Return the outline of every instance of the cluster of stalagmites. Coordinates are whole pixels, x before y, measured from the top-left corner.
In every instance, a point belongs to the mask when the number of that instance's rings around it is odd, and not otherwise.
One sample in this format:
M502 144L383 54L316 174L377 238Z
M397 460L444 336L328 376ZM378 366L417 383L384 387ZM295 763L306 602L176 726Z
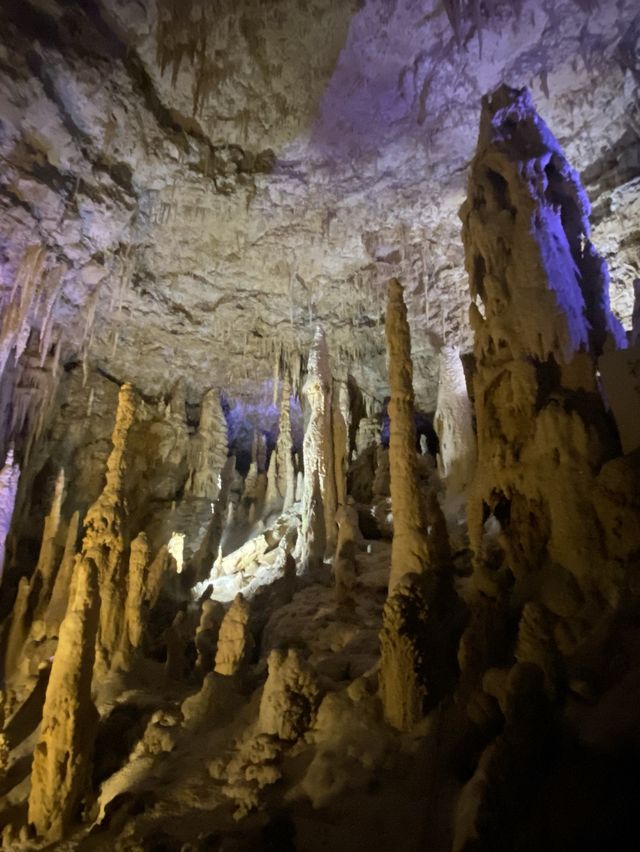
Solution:
M512 848L527 799L544 774L548 743L585 716L584 736L598 737L597 710L603 683L618 686L604 671L607 650L637 602L639 460L621 454L615 424L599 392L598 358L624 345L623 334L608 309L606 270L589 241L588 205L575 173L531 104L528 92L502 89L484 103L477 156L471 166L468 200L461 211L475 335L472 409L460 354L454 347L443 348L435 427L440 441L437 466L419 448L414 403L410 332L402 285L389 281L386 323L389 388L389 446L381 443L382 404L371 404L356 423L346 371L331 363L324 332L317 328L302 389L307 408L302 465L293 448L290 374L283 370L278 436L268 462L265 435L255 432L248 474L240 478L228 446L224 413L217 392L205 393L196 432L187 427L185 388L179 383L158 416L127 384L120 389L105 482L89 507L68 498L64 472L58 475L33 574L21 578L4 637L6 695L1 695L0 715L16 717L34 682L48 683L32 763L27 821L39 836L53 842L67 836L84 811L106 821L110 803L188 737L200 738L237 718L247 720L206 769L237 821L265 803L288 758L314 748L298 790L321 808L382 761L390 733L433 736L433 718L444 731L438 765L457 767L455 780L447 779L448 847L458 850ZM361 569L380 541L391 541L377 665L348 676L314 657L302 641L280 643L309 589L333 586L332 607L349 625L359 618ZM130 749L129 764L104 773L97 744L109 705L108 686L144 670L153 664L172 691L173 704L150 713ZM20 471L10 450L0 475L0 561L10 527ZM0 774L9 766L12 721L0 738ZM322 607L310 596L309 618L322 617ZM217 585L226 590L226 605L210 597ZM630 651L621 678L640 663ZM104 780L96 803L93 785L97 773Z

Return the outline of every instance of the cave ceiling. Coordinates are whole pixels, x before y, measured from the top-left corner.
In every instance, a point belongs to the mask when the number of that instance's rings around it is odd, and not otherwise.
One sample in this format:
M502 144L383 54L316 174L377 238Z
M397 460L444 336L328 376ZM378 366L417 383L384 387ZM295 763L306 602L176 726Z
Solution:
M523 0L519 3L445 4L431 0L209 0L85 0L28 0L0 4L4 21L0 61L0 205L3 290L8 295L26 247L45 246L45 265L58 289L51 310L60 358L67 365L81 360L152 395L163 393L182 375L194 397L210 385L242 398L265 394L277 358L292 362L306 355L316 323L325 327L335 369L352 373L366 392L379 400L386 394L383 322L385 283L394 274L405 284L411 326L418 404L431 411L437 384L437 352L443 341L469 349L468 302L458 211L464 197L468 163L476 143L481 97L502 82L530 88L538 109L582 175L593 206L594 241L610 264L613 308L629 327L634 280L639 274L640 98L640 19L636 0Z

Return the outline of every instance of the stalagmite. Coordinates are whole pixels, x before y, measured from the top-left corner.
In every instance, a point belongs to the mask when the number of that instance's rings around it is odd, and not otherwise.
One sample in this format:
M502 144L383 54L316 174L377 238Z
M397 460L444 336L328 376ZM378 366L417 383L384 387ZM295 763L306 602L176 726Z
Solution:
M410 333L401 284L393 278L389 283L385 329L388 353L388 366L390 393L388 408L390 420L390 432L389 455L391 498L394 522L389 590L391 594L402 575L409 573L420 573L425 570L429 559L428 549L427 528L419 485L416 455L416 440Z
M380 445L380 416L367 416L361 418L358 424L355 441L356 447L356 455L359 456L365 452L369 447L376 447Z
M278 477L276 452L275 448L270 457L267 470L265 495L264 500L264 515L265 519L271 515L279 511L282 505L277 482Z
M228 456L227 425L217 389L211 389L204 394L201 403L200 421L197 434L191 439L188 482L186 488L186 493L213 501L217 498L220 486L220 474Z
M297 650L292 648L287 651L279 650L272 650L268 659L268 676L263 691L260 704L258 723L258 732L274 735L284 741L293 741L299 738L311 727L320 699L320 691L316 678Z
M446 345L440 352L440 366L436 412L434 420L434 427L439 439L438 470L445 483L448 503L456 503L465 493L473 478L476 454L475 437L473 430L471 405L468 394L464 372L458 348Z
M392 726L401 731L410 731L423 716L428 689L424 655L428 652L428 606L422 590L419 576L412 575L404 577L396 583L394 592L387 598L383 613L383 626L380 634L381 656L379 687L385 718Z
M338 540L333 565L333 570L336 586L336 596L338 601L342 602L348 599L355 586L356 580L356 554L357 546L362 538L358 524L358 514L350 497L346 503L338 507L336 514L336 521L338 525Z
M145 617L148 606L147 593L146 595L149 566L149 547L146 535L143 531L133 541L131 545L127 575L127 594L125 608L125 629L123 633L123 645L125 654L141 645L145 623Z
M126 443L128 434L136 416L136 398L132 385L124 384L120 389L115 424L112 436L113 447L107 462L106 483L102 492L85 517L85 534L82 545L82 559L93 559L97 567L100 596L100 620L97 645L97 663L104 669L109 669L114 654L119 648L124 628L126 593L126 565L123 558L127 544L127 516L125 502Z
M282 502L282 510L287 511L294 502L295 492L295 471L293 461L293 443L291 427L290 403L290 381L287 373L283 383L278 436L275 452L277 477L277 489Z
M77 816L82 797L87 794L90 780L90 769L98 716L91 697L91 687L98 620L99 596L96 566L91 557L85 557L78 562L73 597L62 625L48 685L40 730L40 739L34 753L29 800L28 819L38 834L51 842L61 839Z
M79 512L75 511L68 526L64 549L44 618L47 635L58 635L58 631L65 614L70 593L72 577L74 572L74 567L79 528Z
M60 524L60 515L64 491L65 479L64 470L61 470L57 478L50 512L45 519L40 552L35 572L41 579L41 587L39 593L39 602L38 609L43 612L49 602L55 581L55 574L58 564L57 536Z
M0 584L3 574L6 550L6 540L11 526L20 472L20 466L14 462L14 455L12 447L7 453L3 467L0 471Z
M347 487L347 470L349 462L349 440L351 421L350 396L347 381L335 379L333 383L332 403L333 407L332 421L335 473L337 505L346 505Z
M22 577L19 582L16 598L13 605L11 621L6 644L4 672L6 678L10 678L19 667L21 652L28 636L31 623L31 614L29 604L31 586L27 577Z
M220 627L224 616L224 608L220 602L209 599L203 602L199 624L196 631L195 643L197 653L196 668L204 676L212 670L214 661Z
M215 659L215 671L220 674L227 675L235 674L251 653L253 644L252 635L249 628L250 606L240 592L236 597L223 618L219 632L217 649Z
M553 576L553 563L568 569L587 593L598 587L605 600L614 601L621 563L614 564L602 547L602 529L593 500L598 469L616 450L608 420L596 385L595 360L605 346L625 346L623 331L609 309L607 271L589 240L589 203L578 179L555 139L535 111L528 91L502 87L484 101L477 152L471 167L468 199L461 211L465 257L472 299L471 320L475 335L476 370L474 384L478 440L478 467L468 508L470 541L475 554L476 584L490 594L498 594L506 569L529 590L535 577ZM488 506L501 525L502 567L488 568L482 557L484 512ZM484 306L484 317L474 302L479 298Z
M322 538L326 554L332 554L335 548L337 530L335 520L336 500L335 476L332 431L331 376L328 353L324 332L317 327L309 356L308 373L303 390L310 408L310 416L304 437L303 448L305 472L302 511L303 562L307 568L316 568L319 564L319 549Z

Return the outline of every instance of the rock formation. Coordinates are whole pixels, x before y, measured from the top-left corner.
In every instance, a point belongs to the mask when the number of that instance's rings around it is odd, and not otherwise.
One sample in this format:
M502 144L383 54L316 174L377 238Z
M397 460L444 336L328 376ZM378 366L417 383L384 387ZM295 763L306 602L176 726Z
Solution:
M402 576L396 583L385 604L383 615L383 625L380 635L381 657L379 687L385 718L395 729L408 732L423 718L429 689L424 656L428 651L428 607L421 585L419 575Z
M385 330L388 352L388 366L390 393L388 408L390 421L389 463L391 496L394 524L389 590L391 594L403 574L423 572L429 562L427 528L421 493L419 487L416 454L416 433L414 419L414 400L412 378L413 372L410 333L401 285L395 278L389 282Z
M79 512L75 511L68 525L64 549L44 618L47 635L56 635L64 617L68 603L75 563L79 529Z
M346 380L340 379L334 379L333 383L332 398L333 411L332 418L332 428L335 465L336 498L338 507L346 504L347 494L347 473L349 461L349 450L351 419L349 387Z
M125 606L125 616L123 636L123 651L127 654L141 645L149 602L147 591L147 585L150 559L148 542L145 533L140 533L131 543L127 575L127 592Z
M45 519L40 552L34 575L39 578L40 585L39 596L40 603L38 609L42 612L49 603L56 578L56 571L58 567L58 556L57 539L60 522L61 507L64 494L65 475L63 470L61 470L56 481L50 512Z
M333 563L333 571L336 588L336 595L339 602L347 600L354 589L356 582L356 553L357 547L362 538L358 524L358 516L351 497L345 504L339 506L335 516L338 527L338 538L335 557Z
M473 427L471 406L467 390L466 381L459 351L456 347L444 346L440 353L440 363L437 406L434 421L434 427L439 439L438 471L446 486L448 500L453 503L463 497L473 478L476 453L475 438Z
M290 406L290 381L287 374L283 382L278 435L275 452L276 486L281 510L285 511L289 509L294 502L295 492L295 482L296 474L293 459L293 443L291 427Z
M228 455L227 434L227 426L219 395L214 388L204 394L201 401L200 420L197 433L191 440L189 452L189 471L186 492L195 497L201 497L215 502L220 489L219 477Z
M0 471L0 581L1 583L4 566L6 550L6 540L10 529L20 474L20 467L14 460L13 449L9 449L5 459L4 465Z
M284 741L293 741L299 738L310 728L319 703L320 690L316 679L295 648L287 651L272 650L268 659L268 675L261 698L257 729L262 733L274 735Z
M219 629L217 648L215 658L215 672L224 675L234 675L251 654L253 644L253 640L249 625L250 613L250 607L243 595L239 593L225 614Z
M304 436L303 448L305 473L302 506L302 537L305 549L303 560L307 568L316 567L324 554L319 552L323 544L328 555L334 552L337 532L335 521L336 495L332 425L331 378L328 352L324 332L318 327L315 333L314 342L309 354L308 373L303 389L310 411L309 421Z
M34 753L28 818L38 834L50 842L60 840L78 816L81 799L87 795L97 716L91 697L91 686L99 617L98 569L90 556L84 556L77 565L73 591L68 610L61 627L58 644L53 660L40 729L40 738Z
M595 587L611 601L618 571L602 548L601 526L592 499L598 469L615 451L610 426L596 386L595 359L606 346L624 345L624 335L609 309L607 272L589 239L589 204L576 172L569 166L558 144L535 111L528 91L502 87L483 102L478 150L471 167L469 197L461 212L466 259L472 297L471 318L475 333L476 372L474 382L478 440L478 468L469 505L469 535L476 557L476 580L481 589L494 594L505 570L530 588L544 567L556 562L568 569L585 589ZM501 570L489 571L482 557L483 509L486 505L499 521L504 559ZM484 315L475 302L481 300Z
M135 392L130 385L125 384L120 389L116 419L112 437L113 448L108 458L105 487L95 503L88 511L84 521L85 533L82 545L82 561L93 560L97 568L100 599L100 619L97 642L97 663L104 669L109 669L114 655L119 648L124 630L127 592L125 555L128 536L125 500L126 447L128 433L134 421L136 410Z

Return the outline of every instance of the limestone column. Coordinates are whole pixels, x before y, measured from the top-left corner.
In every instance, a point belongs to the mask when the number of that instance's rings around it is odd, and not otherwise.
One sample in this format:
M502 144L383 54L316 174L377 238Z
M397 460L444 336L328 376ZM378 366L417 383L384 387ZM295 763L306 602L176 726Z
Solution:
M51 507L49 513L45 518L40 552L34 575L38 575L41 579L41 587L39 593L39 603L38 608L41 612L47 606L54 586L56 570L58 566L57 538L60 525L60 518L65 482L64 470L60 470L56 483Z
M50 842L58 841L64 836L77 816L82 796L87 792L98 716L90 696L99 616L98 568L89 556L78 562L73 596L61 627L46 694L39 741L34 752L28 810L28 819L38 834Z
M287 511L294 502L295 492L295 471L293 461L293 445L290 410L290 399L291 393L289 376L286 372L283 384L278 436L275 453L276 457L277 479L277 489L282 502L282 510Z
M317 567L318 557L318 543L324 534L325 552L329 555L334 553L337 536L337 528L335 520L336 506L336 492L332 431L331 376L328 353L324 332L318 326L308 360L308 373L303 390L310 408L310 416L303 440L304 469L304 486L302 504L302 539L306 554L302 556L306 567ZM313 549L304 543L312 540L314 544ZM324 530L318 529L321 523Z
M333 432L336 496L338 506L345 506L347 499L347 471L349 464L349 431L351 422L350 398L348 385L346 379L334 379L332 399L333 404L332 421Z
M150 558L148 541L145 533L141 532L132 542L130 552L127 576L127 592L125 612L125 630L123 634L123 648L126 655L141 645L143 636L146 612L148 608L148 598L147 585L149 572Z
M82 558L93 560L97 566L100 597L100 620L98 633L97 660L101 667L109 669L113 655L119 648L123 630L126 598L126 564L123 558L127 545L127 516L125 502L126 444L129 431L134 421L136 412L136 399L132 385L124 384L120 390L115 426L112 436L113 447L107 462L106 483L102 492L85 517L85 534L82 545Z
M202 397L200 419L197 433L191 440L189 455L189 475L185 491L188 494L213 501L217 498L220 486L220 474L228 456L227 426L218 391L210 388Z
M1 583L5 559L6 539L10 529L20 473L20 467L14 460L13 448L10 448L6 456L4 465L0 471L0 583Z
M45 627L48 636L56 635L65 615L70 594L72 576L75 561L79 527L79 514L77 510L72 516L67 531L62 558L58 569L50 598L45 615Z
M470 317L474 333L474 392L478 442L478 466L468 506L469 536L474 553L476 586L493 596L514 579L528 589L540 571L552 577L557 565L570 571L587 594L597 587L604 598L615 601L614 583L621 570L602 549L605 536L593 501L597 471L617 450L596 382L596 361L604 346L625 347L625 337L609 306L607 270L589 239L589 203L576 171L571 167L557 141L536 112L529 92L502 86L483 102L477 151L471 165L467 199L460 212L471 298ZM483 556L487 507L500 525L500 556L490 568Z
M390 433L389 456L391 497L394 527L389 585L390 595L402 576L408 573L422 573L429 562L427 527L419 485L416 452L416 442L410 332L401 284L394 278L389 284L385 329L388 354L388 369L390 392L388 411L390 419Z
M434 427L439 439L438 471L446 486L447 504L454 503L464 495L473 478L476 455L476 443L473 428L471 403L468 395L465 376L458 347L444 346L440 353L440 365L436 412L434 420Z

